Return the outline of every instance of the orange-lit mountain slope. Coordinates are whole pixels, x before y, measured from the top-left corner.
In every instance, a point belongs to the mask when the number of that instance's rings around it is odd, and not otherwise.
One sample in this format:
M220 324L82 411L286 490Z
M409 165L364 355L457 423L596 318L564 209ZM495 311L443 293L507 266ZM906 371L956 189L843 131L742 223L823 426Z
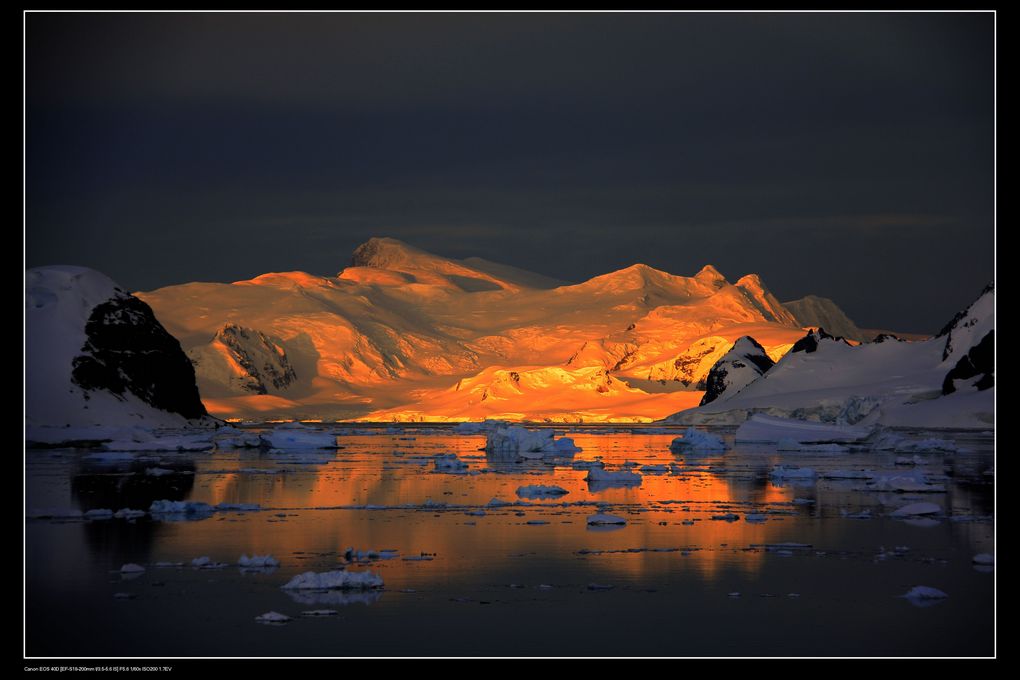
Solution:
M138 294L180 341L195 364L201 395L210 412L221 417L260 419L276 418L458 420L494 417L535 420L634 421L655 419L699 403L703 381L713 363L742 335L751 335L777 359L804 333L794 317L752 273L731 284L710 264L690 278L638 264L570 286L527 271L478 259L454 260L433 255L389 238L375 238L356 249L351 265L332 278L297 272L272 273L230 284L190 283Z

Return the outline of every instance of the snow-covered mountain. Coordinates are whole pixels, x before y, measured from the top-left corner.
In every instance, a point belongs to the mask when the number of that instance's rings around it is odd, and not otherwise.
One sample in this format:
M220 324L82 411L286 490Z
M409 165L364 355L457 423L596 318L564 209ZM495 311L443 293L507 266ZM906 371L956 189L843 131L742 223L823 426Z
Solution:
M854 424L858 422L931 427L989 427L994 421L994 290L990 285L974 303L960 313L935 337L918 343L890 340L854 346L819 329L807 333L777 364L735 393L728 391L712 402L670 416L666 421L680 423L738 423L753 413Z
M106 276L84 267L56 266L26 270L26 416L29 429L44 427L79 428L122 426L171 427L211 423L197 391L194 369L175 338L157 321L148 305L120 288Z
M230 284L191 283L138 294L193 358L204 403L217 416L233 418L362 418L426 420L496 418L566 420L650 420L698 403L709 369L741 336L753 336L775 360L803 335L803 328L755 274L730 282L710 264L689 278L638 264L570 286L519 268L472 258L457 260L434 255L389 238L373 238L355 250L351 265L330 278L299 272L272 273Z
M724 397L732 397L747 385L773 367L775 363L760 344L751 337L745 336L737 340L732 347L710 370L706 382L706 392L699 405L704 405Z
M808 295L800 299L782 303L784 307L790 311L796 319L798 324L805 327L820 327L825 329L831 334L858 341L864 341L871 340L875 334L869 336L852 321L835 302L830 299L813 295Z

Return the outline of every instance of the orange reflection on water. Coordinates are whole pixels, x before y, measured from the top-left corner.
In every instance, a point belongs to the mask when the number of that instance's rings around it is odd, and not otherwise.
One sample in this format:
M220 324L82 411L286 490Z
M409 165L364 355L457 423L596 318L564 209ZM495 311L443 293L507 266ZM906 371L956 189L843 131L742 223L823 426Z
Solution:
M763 524L744 521L746 513L781 509L793 499L792 489L775 487L743 471L728 470L722 457L680 459L668 453L669 435L584 435L572 435L583 450L572 461L600 459L612 470L631 460L639 465L678 463L682 474L644 474L641 486L593 490L585 480L586 470L571 468L569 459L554 467L540 463L516 465L491 458L477 450L485 444L483 436L421 435L411 438L394 435L341 437L342 451L285 454L241 453L230 459L213 458L198 463L199 472L192 499L214 503L260 503L264 512L230 514L203 521L205 531L189 531L190 551L198 554L213 553L229 544L242 551L277 554L280 558L308 553L341 553L346 549L397 549L405 556L424 552L438 554L427 566L392 559L383 565L395 583L411 578L417 583L446 579L461 569L486 569L489 562L523 554L574 556L594 567L629 578L693 570L711 579L725 564L744 571L759 570L764 554L751 545L789 540L782 515L769 515ZM533 505L489 508L489 500L517 501L516 489L526 485L558 485L569 493L553 501L533 501ZM592 503L608 503L607 511L627 518L627 527L606 531L588 529L585 518L599 510ZM432 456L451 452L470 465L469 475L436 474ZM711 518L735 512L741 519L731 522ZM465 507L428 508L427 503Z

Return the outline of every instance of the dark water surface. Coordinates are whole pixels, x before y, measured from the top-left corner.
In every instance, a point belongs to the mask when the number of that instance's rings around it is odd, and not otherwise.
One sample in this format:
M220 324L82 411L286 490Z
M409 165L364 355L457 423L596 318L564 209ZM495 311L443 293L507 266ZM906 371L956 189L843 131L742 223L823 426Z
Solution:
M447 428L406 428L340 436L341 450L281 455L255 450L137 454L134 460L103 461L76 450L29 450L26 471L27 508L144 509L158 499L260 504L258 512L219 512L194 520L26 519L26 651L29 656L420 656L540 655L567 656L977 656L994 654L994 570L972 565L974 554L994 552L992 437L957 436L964 453L920 455L917 467L895 465L896 458L913 454L871 451L837 455L740 448L709 456L681 457L669 453L670 434L646 434L622 428L567 428L582 452L556 463L511 464L484 456L484 436L453 435ZM338 569L349 546L362 551L395 549L398 556L347 567L379 573L386 587L379 593L314 592L294 595L280 587L300 572ZM778 463L810 466L817 471L864 470L892 474L922 470L946 489L939 493L877 492L862 479L816 479L780 487L769 480L769 470ZM680 465L680 474L644 475L641 487L592 489L572 463L601 457L610 469L625 462ZM529 484L560 485L568 495L527 505L485 507L492 498L518 502L516 488ZM893 510L913 502L934 502L944 510L932 520L906 521L888 516ZM469 475L434 474L431 456L455 452L471 466ZM236 564L241 553L274 555L282 565L270 572L243 572ZM938 588L950 596L922 607L900 596L917 584ZM627 526L611 530L588 528L586 518L600 509L627 518ZM294 618L285 625L260 625L254 618L272 610ZM190 561L202 555L229 565L218 569L193 568ZM147 570L131 579L118 573L124 563L139 563ZM336 609L335 617L305 618L303 610ZM145 474L151 467L173 471L167 475ZM748 513L765 515L761 523L745 520ZM711 518L736 514L736 522Z

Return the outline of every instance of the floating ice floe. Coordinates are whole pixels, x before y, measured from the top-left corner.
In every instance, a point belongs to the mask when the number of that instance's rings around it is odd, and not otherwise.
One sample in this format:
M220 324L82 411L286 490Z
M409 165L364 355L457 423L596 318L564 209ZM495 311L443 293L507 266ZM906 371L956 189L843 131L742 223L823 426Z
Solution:
M897 509L890 514L891 517L912 517L938 514L942 512L942 507L934 503L924 502L919 502L906 505Z
M625 470L611 471L599 468L590 468L585 479L591 486L602 488L616 487L637 486L642 483L642 475Z
M508 427L509 425L506 421L494 420L485 420L480 422L463 422L459 423L452 428L452 432L456 434L479 434L490 431L495 429Z
M989 566L994 566L994 555L987 553L982 553L975 555L972 559L972 563L976 565Z
M141 573L145 571L144 567L138 564L134 563L126 563L119 569L120 573L125 574L134 574Z
M171 469L156 467L152 467L145 470L145 476L151 476L156 477L174 474L175 471Z
M689 454L723 452L727 449L723 438L689 427L681 437L674 438L670 445L671 452L678 454Z
M220 512L251 512L260 511L262 507L258 504L250 503L228 503L224 502L213 506L213 510Z
M114 510L103 508L101 509L95 509L89 510L84 513L84 518L91 520L104 520L114 518Z
M877 476L869 483L868 489L872 490L902 492L943 493L945 489L944 485L932 483L926 475L919 471L913 472L904 472L891 475Z
M82 519L83 515L82 511L74 508L34 508L26 511L26 518L31 519Z
M777 444L782 441L787 445L793 444L814 444L860 442L872 434L872 428L862 426L842 425L789 418L784 418L755 414L738 427L735 438L736 443L754 443Z
M337 438L335 434L318 430L297 422L280 424L272 430L260 436L272 447L285 450L296 449L337 449Z
M735 513L726 513L719 515L714 515L710 517L711 520L732 522L736 521L740 519L739 515Z
M278 567L280 564L278 560L271 555L253 555L250 557L246 554L242 554L238 561L238 565L243 568L250 568L259 569L273 567Z
M955 443L949 440L933 438L917 440L891 432L880 431L868 441L869 445L873 450L915 453L951 453L959 450Z
M344 559L350 562L393 559L397 557L399 551L395 549L371 550L357 550L352 547L348 547L343 554Z
M289 590L367 590L383 588L383 579L378 575L370 571L356 572L341 570L321 572L310 571L295 576L281 588Z
M448 454L442 454L438 455L433 458L435 472L447 474L466 474L468 470L468 465L459 459L456 454L450 453Z
M818 474L813 468L784 465L777 465L770 472L770 476L773 480L782 481L805 481L814 480Z
M210 516L213 512L213 507L204 502L157 500L152 503L148 511L155 519L168 520L183 520L200 519Z
M561 487L557 486L527 485L519 487L516 491L516 495L522 498L553 498L562 496L570 493Z
M505 501L501 499L493 497L485 506L490 508L510 506L514 505L514 503L509 501Z
M538 430L529 430L519 426L497 427L486 432L486 451L497 456L507 456L530 459L568 455L582 450L574 445L573 440L565 437L559 440L554 440L554 432L548 429Z
M301 612L302 617L326 617L338 615L338 611L333 609L318 609L314 610L306 610Z
M285 615L274 611L271 611L255 617L255 620L260 623L267 624L273 624L277 625L286 623L291 621L291 617Z
M599 513L587 517L586 523L590 526L620 525L624 525L628 522L625 518L609 514Z
M767 520L767 515L760 513L749 513L751 514L746 514L744 518L746 522L751 523L765 523Z
M228 426L219 430L213 440L217 449L260 448L267 444L259 434Z
M114 513L113 517L119 519L136 519L144 516L147 514L145 511L126 508L123 508Z
M212 561L210 557L206 556L202 556L194 559L191 562L191 566L195 568L204 569L220 569L229 566L225 563Z
M665 474L671 472L671 467L663 464L647 464L640 468L641 473L645 474L654 475Z
M942 600L948 598L948 594L936 588L927 586L916 586L900 597L905 598L913 604L920 606L926 606Z

